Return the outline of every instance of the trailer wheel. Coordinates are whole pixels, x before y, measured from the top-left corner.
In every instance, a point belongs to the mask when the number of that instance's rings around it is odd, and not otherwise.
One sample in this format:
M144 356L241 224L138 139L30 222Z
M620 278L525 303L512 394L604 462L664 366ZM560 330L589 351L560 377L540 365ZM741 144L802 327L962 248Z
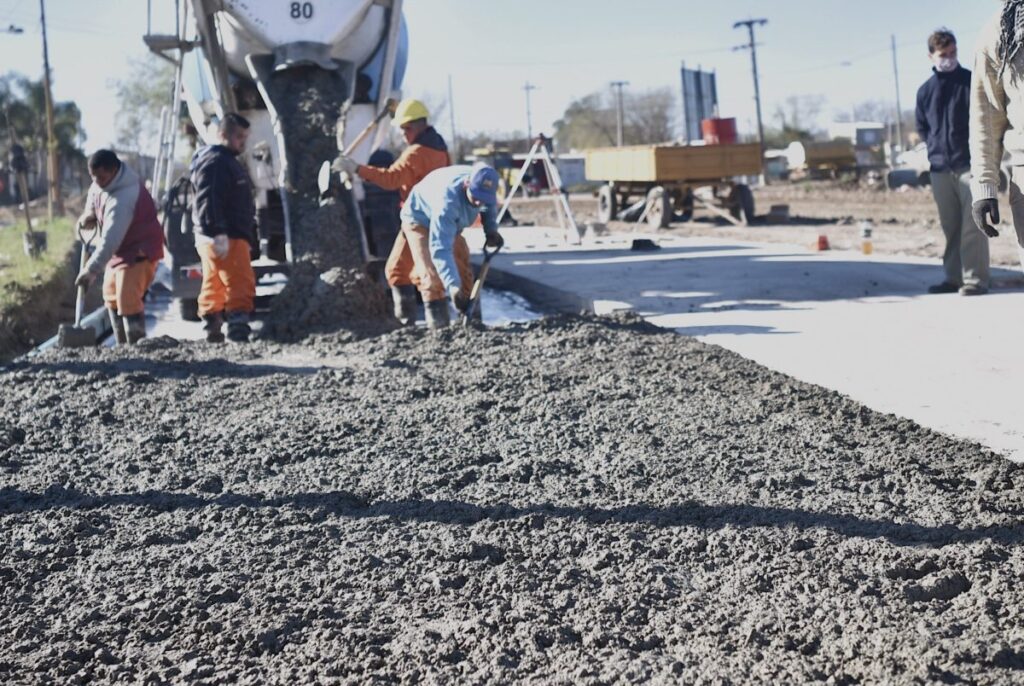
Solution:
M748 226L754 222L755 216L755 204L753 194L749 186L742 184L737 184L733 189L729 199L730 208L730 212L734 218L738 219Z
M179 313L182 320L192 322L200 322L202 320L198 313L198 302L196 298L183 298L179 300Z
M618 205L615 192L610 184L606 184L601 186L598 192L598 201L597 218L598 222L606 224L616 218L618 210Z
M673 206L671 197L664 187L656 186L649 191L647 195L647 222L650 227L654 229L667 228L670 224L673 217Z

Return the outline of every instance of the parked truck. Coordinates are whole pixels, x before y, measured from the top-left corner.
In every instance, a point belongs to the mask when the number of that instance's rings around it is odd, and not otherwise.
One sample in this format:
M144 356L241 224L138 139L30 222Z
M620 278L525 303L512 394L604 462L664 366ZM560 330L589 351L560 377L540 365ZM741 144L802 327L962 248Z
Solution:
M337 133L337 151L343 150L373 121L389 100L398 97L406 65L408 38L402 14L402 0L307 0L299 3L276 0L174 0L175 33L157 34L148 26L145 41L150 50L175 64L175 78L161 136L160 154L153 178L154 195L164 195L168 261L183 317L194 319L201 274L193 242L188 179L173 179L178 112L185 109L200 145L217 143L217 124L226 112L236 111L251 122L249 143L241 159L252 181L258 215L259 257L253 263L260 282L287 275L292 258L293 224L289 203L300 142L293 133L302 129L289 120L293 95L304 83L329 84L329 97L340 103ZM353 219L360 224L367 209L376 217L374 233L381 232L380 208L366 208L361 184L355 179L348 201L356 207ZM364 163L383 140L389 120L383 119L376 131L351 153ZM375 257L360 225L365 260ZM393 232L399 229L395 207Z

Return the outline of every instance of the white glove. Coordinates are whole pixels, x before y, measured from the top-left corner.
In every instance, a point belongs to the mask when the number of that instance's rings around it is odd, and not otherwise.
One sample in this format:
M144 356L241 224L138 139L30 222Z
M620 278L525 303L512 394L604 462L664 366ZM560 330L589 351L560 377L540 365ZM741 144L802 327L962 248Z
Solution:
M214 237L213 244L213 252L218 259L224 259L228 254L230 246L228 236L225 234L221 234Z
M355 176L360 165L359 163L349 156L341 155L336 159L332 165L332 169L337 172L344 172L351 177Z

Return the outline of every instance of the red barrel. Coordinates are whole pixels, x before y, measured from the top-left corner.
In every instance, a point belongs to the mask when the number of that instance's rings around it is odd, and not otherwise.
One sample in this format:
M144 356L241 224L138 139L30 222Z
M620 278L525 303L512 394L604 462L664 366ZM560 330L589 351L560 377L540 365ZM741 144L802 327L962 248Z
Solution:
M736 122L735 118L711 118L702 121L702 130L704 142L709 145L730 144L736 144L738 139Z

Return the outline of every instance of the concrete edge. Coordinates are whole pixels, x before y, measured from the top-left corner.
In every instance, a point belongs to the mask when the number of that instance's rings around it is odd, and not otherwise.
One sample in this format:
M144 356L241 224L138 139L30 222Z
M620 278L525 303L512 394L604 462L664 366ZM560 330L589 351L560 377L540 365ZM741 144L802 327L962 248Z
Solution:
M556 288L506 271L492 265L489 270L486 285L501 290L511 291L526 299L543 313L560 313L564 314L595 313L594 302L571 292Z

